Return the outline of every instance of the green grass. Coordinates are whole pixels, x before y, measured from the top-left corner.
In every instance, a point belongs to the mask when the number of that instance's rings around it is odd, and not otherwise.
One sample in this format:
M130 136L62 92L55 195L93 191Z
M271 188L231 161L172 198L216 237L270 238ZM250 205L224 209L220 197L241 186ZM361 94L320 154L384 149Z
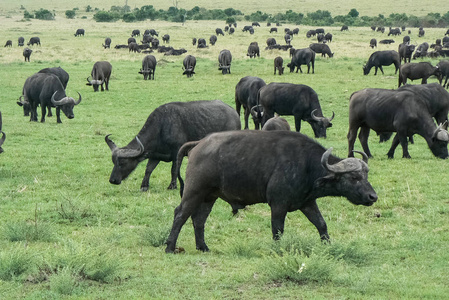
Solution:
M401 159L400 148L393 160L385 158L391 142L380 144L374 133L369 142L374 158L370 160L370 180L380 199L373 207L356 207L344 199L328 197L318 201L332 240L330 245L320 243L316 228L299 212L289 213L286 220L285 235L278 243L271 240L270 207L261 204L249 207L232 216L230 205L218 200L207 222L205 235L211 253L203 253L196 251L192 225L189 220L181 232L178 243L186 251L178 255L165 255L163 242L173 220L173 210L180 202L179 191L166 190L170 179L170 164L160 163L151 177L149 193L139 191L145 168L144 162L119 186L109 184L108 179L112 168L111 153L103 138L108 133L118 146L124 146L134 138L151 112L166 102L221 99L233 107L235 84L246 75L259 76L267 82L289 82L309 85L318 93L324 114L329 117L335 111L334 126L328 130L328 138L317 140L326 147L333 147L336 156L347 156L348 100L353 92L367 87L396 88L397 80L393 67L385 67L385 75L362 75L362 66L372 51L368 46L371 37L382 38L387 36L371 32L370 28L354 28L342 34L338 28L325 28L335 34L330 46L336 57L330 59L317 57L315 74L297 74L273 75L273 58L283 56L285 64L290 61L287 52L263 51L266 39L271 36L264 26L251 36L238 30L234 36L219 37L217 45L200 51L191 45L191 37L209 37L222 22L189 22L185 25L159 22L101 24L82 19L20 22L21 16L1 19L0 37L14 40L13 48L0 48L1 111L6 138L0 160L0 298L5 299L65 298L196 299L283 299L287 298L350 299L442 299L448 295L449 200L445 176L449 161L436 159L419 136L409 148L412 160ZM70 120L62 116L62 124L56 124L55 117L47 118L46 123L30 123L16 103L26 78L40 69L59 65L71 74L66 92L73 97L79 91L84 99L74 110L75 118ZM152 28L171 35L171 45L176 48L184 47L198 59L196 75L189 79L182 76L182 57L169 57L155 53L158 63L154 81L145 81L138 73L143 55L115 49L103 50L101 44L106 36L111 36L113 45L125 42L133 28ZM91 87L84 85L96 60L109 60L114 67L109 92L95 93ZM42 37L42 48L35 47L29 63L25 63L16 42L18 35ZM223 76L217 68L218 52L226 47L233 53L232 75ZM443 29L427 29L425 38L417 38L417 30L412 28L412 43L431 42L445 34ZM251 60L245 56L250 41L258 41L262 49L260 58ZM307 47L312 41L305 38L306 28L300 26L300 35L292 40L295 48ZM85 38L74 38L73 34L78 27L86 28ZM396 49L402 36L391 46L379 46L378 50ZM311 127L304 123L301 132L312 137ZM283 33L273 36L282 43ZM292 127L294 118L286 117ZM298 272L304 262L305 270Z

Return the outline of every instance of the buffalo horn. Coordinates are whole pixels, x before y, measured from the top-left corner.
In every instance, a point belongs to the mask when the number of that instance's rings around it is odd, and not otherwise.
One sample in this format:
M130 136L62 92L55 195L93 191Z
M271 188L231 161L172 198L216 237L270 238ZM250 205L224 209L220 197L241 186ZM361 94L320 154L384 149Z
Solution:
M119 157L126 158L131 158L136 157L140 155L144 152L144 147L139 138L136 135L136 140L139 146L139 149L121 149L117 152L117 156Z
M330 123L334 118L335 116L334 110L332 116L329 120Z
M317 121L321 121L322 117L318 117L314 115L316 114L314 114L317 109L315 109L311 112L311 116L313 120Z
M87 79L88 82L91 83L91 80L90 82L89 77L90 77L92 76L88 76Z
M345 173L355 171L362 169L362 165L360 160L355 158L347 158L335 164L331 165L328 162L329 156L330 156L333 149L331 146L322 156L321 161L322 166L327 170L332 173Z
M449 135L448 131L444 130L443 127L446 126L447 121L444 121L446 122L440 124L435 130L432 136L432 138L435 138L439 140L448 142L449 140Z
M366 153L361 151L353 150L354 153L357 153L362 155L363 159L363 160L367 165L368 161L368 157Z
M105 136L105 140L107 144L113 153L117 148L117 147L113 141L109 139L109 136L112 134L109 134Z
M77 105L80 103L82 98L80 93L78 92L77 92L79 96L79 99L77 101L76 100L74 104Z

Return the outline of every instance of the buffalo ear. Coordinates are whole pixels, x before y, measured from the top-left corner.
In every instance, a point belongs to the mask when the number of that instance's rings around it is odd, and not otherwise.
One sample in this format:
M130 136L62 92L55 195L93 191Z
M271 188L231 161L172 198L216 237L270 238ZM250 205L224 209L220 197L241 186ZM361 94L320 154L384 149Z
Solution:
M326 184L331 183L334 181L335 181L336 177L334 173L329 173L329 174L323 177L321 177L315 180L314 184L314 188L323 188Z
M22 102L18 102L16 103L20 106L23 106L23 103Z

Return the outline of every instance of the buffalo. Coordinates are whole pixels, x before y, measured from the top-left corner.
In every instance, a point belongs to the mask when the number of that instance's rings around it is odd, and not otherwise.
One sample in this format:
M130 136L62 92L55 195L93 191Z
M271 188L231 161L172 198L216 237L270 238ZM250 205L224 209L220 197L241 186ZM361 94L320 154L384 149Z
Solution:
M80 36L84 36L85 32L85 30L83 29L77 29L75 34L73 35L76 37Z
M217 41L217 36L215 35L211 35L209 40L211 45L215 45L216 41Z
M144 57L142 61L142 67L138 73L141 74L143 74L144 78L144 80L150 79L154 80L154 77L156 65L157 64L156 59L153 55L148 55Z
M290 131L291 129L289 124L287 120L278 116L276 116L274 117L269 119L264 125L262 129L262 130L266 131L279 130L283 130Z
M393 35L393 36L400 35L401 35L401 29L399 28L391 28L390 26L388 36Z
M157 49L159 46L159 40L157 38L153 38L151 41L151 48L153 49Z
M22 104L29 104L31 112L30 121L37 121L38 114L37 113L37 108L40 104L42 113L41 122L45 122L46 110L50 110L50 107L56 107L57 123L62 123L60 117L60 109L70 119L74 118L73 110L74 106L79 104L81 101L81 96L78 92L79 98L77 101L70 97L66 96L65 90L60 80L56 75L49 73L36 73L26 79L22 93L23 99Z
M197 42L197 39L196 38L192 38L192 45L195 46Z
M374 38L373 37L370 41L370 47L372 48L376 47L377 49L377 40Z
M428 62L421 62L417 63L406 63L400 66L399 72L399 76L398 87L407 83L407 79L411 79L412 81L416 79L422 79L420 84L427 84L427 79L431 76L435 76L440 77L441 73L438 67L434 67Z
M216 30L215 31L217 36L220 35L224 36L224 33L222 29L220 28L216 28Z
M162 37L162 41L165 43L169 43L170 39L170 35L166 34Z
M38 37L32 37L27 44L29 46L31 45L32 47L35 43L36 44L40 46L41 46L40 38Z
M445 60L441 60L437 65L441 73L440 79L439 80L440 84L442 83L445 78L445 81L443 85L443 87L449 88L449 82L448 84L449 76L449 61Z
M109 48L107 49L109 49L111 44L111 38L107 37L106 39L105 37L105 41L104 44L102 44L105 49Z
M251 57L250 58L260 57L260 52L259 47L257 42L252 42L248 47L247 56Z
M416 50L413 55L412 59L415 59L420 57L422 58L427 56L427 52L429 48L429 44L426 42L425 42L421 44L416 48Z
M183 75L186 75L188 78L194 76L192 75L196 73L194 71L196 64L196 57L192 55L188 55L184 58L183 63L183 71L184 69Z
M415 45L411 45L403 43L401 44L400 44L398 48L398 52L400 57L400 61L404 60L404 63L410 62L412 55L415 49Z
M282 57L279 56L274 59L274 75L276 75L276 70L278 70L278 75L282 75L284 71L283 62L283 61Z
M333 57L334 53L332 53L328 45L327 44L317 43L313 43L309 45L309 48L315 52L316 53L321 53L321 56L324 57L327 55L329 58Z
M12 47L12 40L7 40L7 42L6 42L4 47Z
M260 24L257 22L252 22L252 26L256 27L260 27Z
M368 140L370 129L378 133L389 132L397 132L390 149L387 154L388 158L393 158L396 147L401 144L403 152L403 158L410 158L407 138L415 134L421 135L426 141L430 149L435 156L443 159L448 157L447 145L449 140L449 134L442 127L443 123L447 122L447 116L449 109L449 93L438 83L424 85L404 86L395 90L367 88L353 93L350 98L349 109L348 156L353 156L352 152L359 128L360 128L359 139L366 154L370 157L372 156L368 146ZM433 117L440 126L435 125Z
M105 89L108 90L108 87L111 73L112 69L112 65L109 62L105 61L99 61L95 63L91 72L91 79L90 81L88 76L87 81L89 82L85 85L93 86L94 92L96 92L99 90L99 86L101 86L101 91L105 91L104 90L103 84L105 84Z
M150 44L152 42L153 38L152 36L148 34L144 34L143 37L142 41L140 41L144 44Z
M229 28L229 34L233 34L235 32L235 28Z
M379 32L384 33L385 31L385 27L381 26L379 26L376 31Z
M183 48L179 49L173 49L173 48L163 54L167 56L170 55L178 56L181 55L187 52L188 51Z
M324 37L324 39L325 37L324 42L332 42L333 36L331 33L326 33Z
M290 45L291 43L292 37L291 35L287 33L286 35L285 33L284 39L286 43L286 44Z
M220 51L218 59L219 63L219 67L218 70L221 70L223 75L227 74L231 74L231 68L230 70L232 60L232 56L230 51L225 49Z
M295 28L292 30L292 34L294 35L298 35L299 33L299 28Z
M383 39L385 40L381 40L380 39L379 44L390 44L395 43L395 41L391 39Z
M249 129L248 123L249 115L251 114L255 125L255 129L259 129L260 125L260 121L257 117L257 113L252 108L257 105L257 98L259 89L266 85L265 81L258 77L246 76L241 79L237 84L235 90L235 98L236 110L239 116L240 114L241 108L243 105L244 113L244 120L245 124L244 129Z
M141 191L147 191L149 187L149 181L151 174L160 161L172 162L171 179L168 189L173 189L177 188L176 179L176 156L180 147L186 142L199 140L209 134L215 132L231 130L240 130L241 124L237 113L228 105L219 100L210 101L174 102L165 104L157 108L151 113L137 136L125 147L119 149L106 135L105 140L112 152L112 159L114 166L109 181L113 184L120 184L122 180L126 179L139 163L148 159L145 174L141 186Z
M19 37L18 40L18 46L22 47L23 45L24 47L24 38L23 37Z
M343 25L340 30L341 31L348 31L349 29L347 25Z
M128 44L128 46L129 52L133 52L136 53L136 52L140 53L141 50L140 49L138 44L134 42L132 42Z
M295 120L295 128L298 133L301 128L301 120L308 122L311 126L316 138L322 137L326 138L326 132L327 128L332 127L332 121L335 115L334 112L330 119L323 116L317 93L311 87L302 84L282 83L271 83L259 89L258 96L258 100L259 106L255 108L258 112L257 114L262 126L277 113L279 115L293 115Z
M130 39L129 37L127 41L128 45L131 43L137 43L135 38L134 37L130 37Z
M33 50L28 48L29 47L24 48L23 53L23 54L25 62L27 61L30 62L30 57L32 53Z
M199 38L197 42L197 48L206 48L207 46L206 44L206 40L203 38Z
M155 29L150 29L149 32L150 35L154 36L158 36L158 34Z
M314 30L309 30L308 32L307 30L306 37L309 38L316 35L316 31Z
M400 67L400 58L399 53L393 50L387 50L385 51L377 51L371 54L367 63L363 67L364 75L368 75L372 67L375 67L375 76L379 68L383 75L384 73L382 66L388 66L394 63L395 67L395 75Z
M277 28L275 27L270 28L270 32L269 30L270 33L277 32Z
M140 36L140 30L138 29L136 29L132 31L131 36L132 37Z
M190 216L194 225L196 248L202 251L210 250L204 240L205 223L218 196L234 208L259 203L269 203L271 210L271 226L273 239L278 240L283 233L285 218L288 212L300 210L317 229L321 239L328 242L329 238L326 224L317 205L316 198L328 196L345 196L352 204L370 206L379 198L368 180L368 158L363 154L363 160L352 158L341 159L331 154L332 148L326 149L315 141L300 133L288 131L242 131L217 133L212 134L202 140L184 144L178 156L178 165L182 165L182 159L186 152L190 149L185 185L178 171L182 194L181 204L175 209L173 225L166 243L166 253L175 252L176 244L182 226Z
M243 27L242 32L250 31L250 33L252 29L254 31L253 27L249 25L247 25Z
M2 136L0 140L0 153L3 153L4 151L2 147L3 144L5 140L6 136L6 135L2 130L2 115L0 111L0 132L2 135Z
M290 73L294 72L295 66L296 68L296 73L297 73L299 69L302 74L301 64L302 65L307 65L308 69L308 74L310 71L310 65L312 65L312 73L314 73L315 53L314 51L309 48L304 48L302 49L296 49L294 53L293 54L291 62L286 66L290 68Z
M276 38L268 38L266 42L266 43L268 47L271 46L276 45L277 43L275 39Z
M424 31L421 27L419 30L418 36L421 37L423 37L425 34L425 29Z

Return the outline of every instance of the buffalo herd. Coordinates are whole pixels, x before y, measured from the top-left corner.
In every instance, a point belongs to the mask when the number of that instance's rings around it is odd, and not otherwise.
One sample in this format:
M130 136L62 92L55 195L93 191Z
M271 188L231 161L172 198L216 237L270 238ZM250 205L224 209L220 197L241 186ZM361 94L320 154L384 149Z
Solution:
M372 206L379 198L368 180L368 158L373 157L367 143L370 129L379 134L395 134L387 157L393 158L396 147L401 144L403 158L409 158L408 139L417 134L423 137L434 156L445 159L449 156L447 148L449 140L448 126L449 98L448 88L449 62L442 60L436 67L427 62L412 63L411 59L428 56L430 47L441 53L444 43L413 45L407 35L397 50L374 51L363 68L364 75L368 75L372 67L384 73L382 66L395 65L395 74L399 71L398 89L367 88L354 92L349 99L348 157L343 159L332 154L332 148L326 149L315 140L301 133L301 120L309 123L316 138L325 138L335 116L325 117L316 91L308 85L282 82L267 83L257 76L242 77L235 87L235 109L220 100L206 100L186 102L170 102L157 107L148 117L142 128L126 146L119 148L107 134L104 139L111 151L113 166L109 182L118 185L130 175L142 161L148 160L140 190L148 192L150 176L160 161L171 162L171 176L168 189L177 189L177 178L180 184L181 202L174 212L173 224L166 242L166 253L176 252L176 243L182 227L189 217L193 222L196 246L201 251L209 251L204 238L205 223L218 197L229 203L234 213L248 205L259 203L269 203L271 211L271 226L273 239L279 239L283 232L287 212L300 210L316 228L322 240L329 240L327 226L315 200L328 196L343 196L356 205ZM57 122L61 123L60 110L70 119L74 118L73 108L82 101L80 92L77 100L65 94L70 75L61 68L45 68L25 79L18 103L33 122L38 120L37 106L41 108L41 122L45 122L46 115L52 116L51 107L56 109ZM300 30L284 28L286 45L279 45L274 38L267 39L267 49L290 50L291 60L287 65L291 72L302 72L301 65L307 65L307 73L315 73L316 52L331 59L334 55L329 46L333 36L322 28L307 31L306 38L317 37L318 41L306 48L294 49L290 44ZM157 61L154 55L148 54L155 50L170 55L182 55L186 50L159 45L158 34L154 29L144 31L142 45L136 41L141 31L136 29L131 34L126 45L116 45L115 49L126 48L131 52L146 52L139 73L146 79L154 80ZM96 61L86 83L96 91L108 90L113 65L107 61ZM224 74L231 74L232 53L224 48L218 54L218 69ZM183 76L192 77L195 73L196 57L188 53L183 60ZM247 53L250 59L261 56L258 42L250 42ZM274 74L284 74L283 58L279 56L274 59ZM223 30L218 27L208 41L211 46L217 43L219 35L225 36ZM204 38L193 38L193 45L200 49L208 47ZM184 182L180 170L184 156L189 156ZM258 22L243 27L242 32L253 34ZM0 112L0 154L5 139ZM390 28L387 36L398 36L403 31L399 28ZM364 152L354 151L354 145L357 135ZM40 45L40 37L32 37L27 46ZM282 116L294 117L295 130L291 130L289 123ZM436 76L440 83L425 84L430 76ZM407 80L421 79L421 85L407 85ZM25 47L23 54L28 62L32 50ZM240 111L244 110L244 130L241 130ZM230 33L238 24L229 24L224 31ZM110 49L111 39L106 38L102 47ZM250 115L256 130L248 130ZM166 33L162 38L164 43L170 43L170 36ZM84 36L84 29L77 29L75 36ZM377 39L371 39L370 47L377 48ZM395 40L380 40L381 45ZM355 153L361 154L362 159L354 158ZM22 47L25 40L21 36L19 43ZM418 35L423 36L425 31L421 28ZM349 31L345 24L340 31ZM277 28L271 27L270 32L277 32ZM13 46L9 39L5 46Z

